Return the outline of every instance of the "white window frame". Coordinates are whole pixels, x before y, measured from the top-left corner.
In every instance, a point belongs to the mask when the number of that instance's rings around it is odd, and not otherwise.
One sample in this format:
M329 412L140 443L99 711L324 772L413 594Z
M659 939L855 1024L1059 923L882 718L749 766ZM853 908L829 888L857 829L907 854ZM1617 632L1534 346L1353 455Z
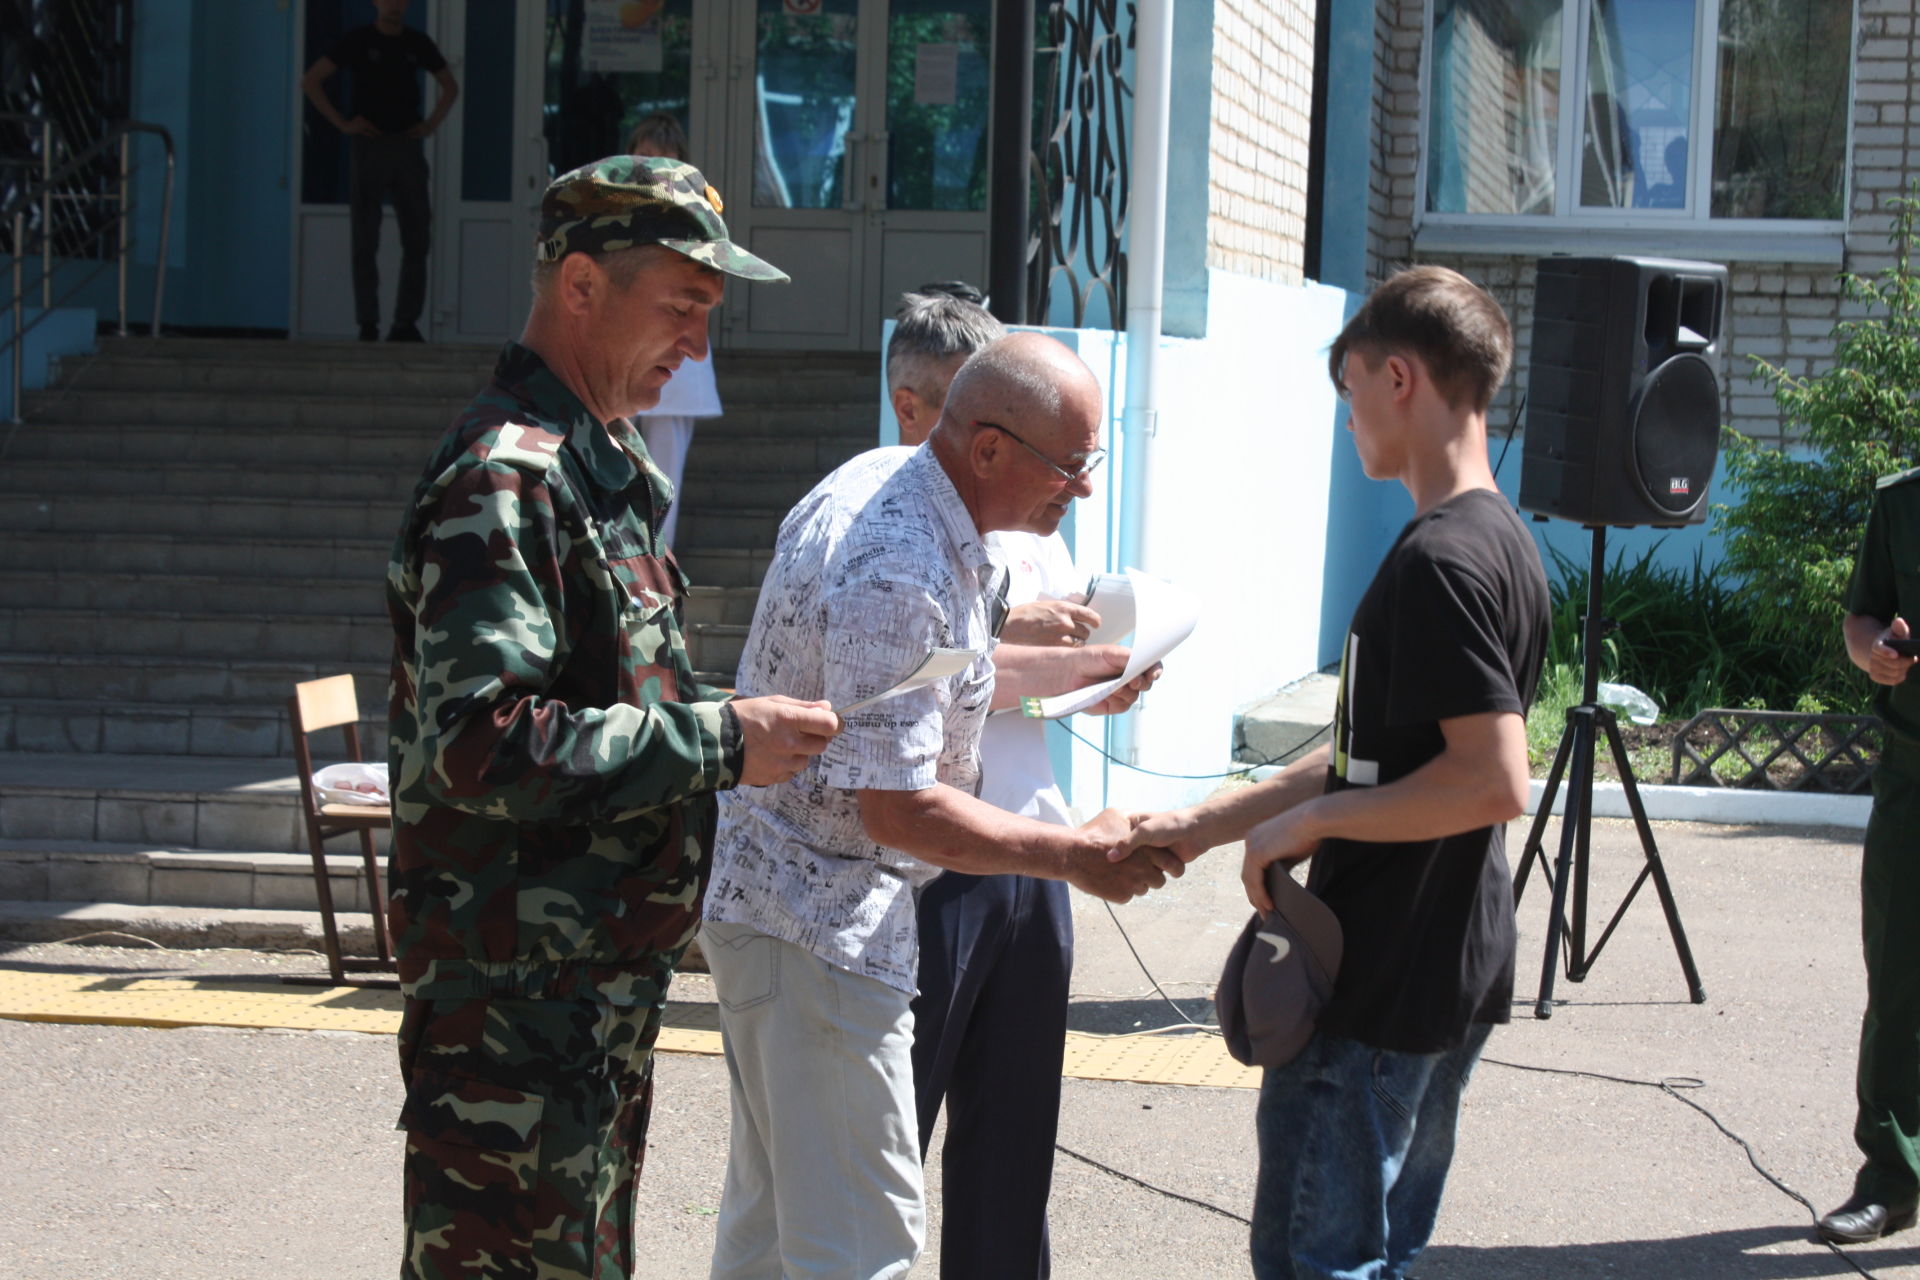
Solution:
M1554 213L1543 216L1428 212L1427 207L1431 125L1435 4L1423 4L1423 39L1419 78L1419 143L1413 204L1413 243L1417 252L1550 254L1569 251L1588 254L1635 253L1840 266L1844 258L1847 215L1852 209L1852 164L1859 25L1858 0L1851 4L1841 220L1711 218L1712 146L1718 75L1718 36L1721 0L1695 0L1695 81L1690 109L1691 137L1709 142L1695 149L1688 176L1690 210L1615 210L1579 206L1582 113L1564 104L1584 100L1592 0L1562 0L1561 69L1577 69L1572 91L1563 91L1557 142Z

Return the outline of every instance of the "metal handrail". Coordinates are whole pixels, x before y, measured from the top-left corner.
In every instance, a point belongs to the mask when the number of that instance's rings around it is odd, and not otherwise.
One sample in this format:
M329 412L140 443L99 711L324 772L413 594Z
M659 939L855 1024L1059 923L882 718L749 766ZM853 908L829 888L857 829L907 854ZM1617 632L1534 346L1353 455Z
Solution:
M41 137L40 169L42 186L41 215L43 227L51 225L52 203L51 177L56 138L59 132L59 125L52 117L26 112L0 112L0 121L38 126ZM52 306L51 288L52 258L50 237L42 236L42 310L50 310ZM30 157L14 163L29 165L33 163Z
M127 120L109 128L103 136L56 168L44 164L40 184L21 193L0 213L0 222L10 222L13 234L12 275L12 332L6 344L11 350L12 419L22 421L22 383L25 337L31 328L43 322L54 307L51 295L51 201L58 186L79 174L117 143L119 151L117 271L118 279L119 334L127 337L127 299L130 233L131 144L133 135L143 133L158 136L163 144L166 164L161 207L161 223L155 269L155 294L149 336L159 336L162 312L176 163L175 148L169 131L163 125ZM24 323L26 213L36 202L41 205L42 275L43 312L30 326ZM7 112L0 119L35 121L40 118ZM50 155L52 131L48 121L45 134Z

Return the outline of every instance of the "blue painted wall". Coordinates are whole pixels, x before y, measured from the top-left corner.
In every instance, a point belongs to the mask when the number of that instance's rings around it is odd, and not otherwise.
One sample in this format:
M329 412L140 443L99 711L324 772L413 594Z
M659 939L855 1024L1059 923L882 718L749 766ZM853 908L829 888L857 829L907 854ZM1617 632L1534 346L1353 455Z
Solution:
M1328 95L1326 111L1326 160L1322 192L1320 281L1348 290L1346 319L1357 309L1367 289L1367 238L1371 143L1375 16L1373 5L1333 4L1328 42ZM1329 472L1327 551L1323 572L1319 662L1324 665L1337 660L1349 620L1377 566L1414 509L1402 486L1367 480L1348 437L1346 406L1339 405L1332 425L1337 435Z
M1171 86L1162 332L1170 336L1205 337L1207 330L1208 300L1207 235L1210 198L1210 145L1214 6L1211 0L1182 0L1174 5L1174 41Z
M1322 197L1320 281L1352 291L1364 291L1367 281L1367 233L1373 135L1372 91L1374 82L1375 12L1372 4L1338 3L1331 6L1326 127L1326 158Z
M287 326L290 221L289 180L292 108L298 96L291 0L159 0L141 7L134 29L134 117L165 126L174 138L176 169L164 320L171 325L279 329ZM136 144L137 182L133 261L143 267L129 311L142 322L150 311L151 271L158 249L162 184L161 150L144 138Z
M57 307L50 311L23 307L22 324L26 337L20 351L22 368L21 382L23 391L40 389L47 385L53 362L61 357L92 351L95 345L96 315L91 307ZM0 424L14 418L12 391L12 367L13 351L9 349L0 360ZM10 306L0 306L0 347L5 347L13 338L13 314ZM0 268L10 269L12 260L0 257Z

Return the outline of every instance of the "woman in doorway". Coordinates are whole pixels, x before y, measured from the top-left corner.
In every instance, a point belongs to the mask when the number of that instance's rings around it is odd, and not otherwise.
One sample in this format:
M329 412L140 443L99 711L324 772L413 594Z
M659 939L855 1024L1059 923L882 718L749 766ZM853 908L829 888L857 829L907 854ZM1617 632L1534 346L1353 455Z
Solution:
M676 496L661 527L661 537L670 547L674 540L678 516L684 504L681 485L696 418L718 416L722 411L710 352L707 360L684 362L662 389L657 405L637 416L645 444L655 464L667 474ZM688 161L686 132L672 113L658 112L640 119L627 142L627 153L639 157L662 157Z

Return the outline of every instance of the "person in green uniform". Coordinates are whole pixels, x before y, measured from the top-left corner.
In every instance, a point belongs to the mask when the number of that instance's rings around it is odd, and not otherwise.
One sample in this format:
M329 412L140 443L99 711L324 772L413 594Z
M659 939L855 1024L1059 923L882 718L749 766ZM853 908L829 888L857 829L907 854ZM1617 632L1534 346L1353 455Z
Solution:
M717 195L697 170L678 161L615 156L560 176L543 196L532 311L520 341L505 345L492 379L440 439L411 498L388 566L387 601L395 637L389 717L394 831L389 912L405 1003L399 1042L405 1097L403 1278L502 1277L582 1280L635 1275L633 1208L650 1107L652 1055L670 978L698 923L715 834L718 790L784 782L827 747L839 725L829 705L776 696L736 699L696 681L679 621L688 583L659 534L672 492L629 417L651 405L682 359L702 359L725 276L784 282L787 276L730 242Z
M1864 1156L1851 1197L1817 1222L1820 1236L1835 1243L1862 1243L1914 1225L1920 1201L1920 976L1920 936L1911 925L1920 914L1920 681L1910 677L1916 659L1897 650L1914 637L1909 619L1920 617L1920 467L1879 480L1847 598L1844 632L1849 657L1877 686L1874 702L1884 728L1884 746L1873 776L1873 805L1866 834L1862 871L1862 927L1868 987L1857 1069L1858 1109L1854 1137Z

